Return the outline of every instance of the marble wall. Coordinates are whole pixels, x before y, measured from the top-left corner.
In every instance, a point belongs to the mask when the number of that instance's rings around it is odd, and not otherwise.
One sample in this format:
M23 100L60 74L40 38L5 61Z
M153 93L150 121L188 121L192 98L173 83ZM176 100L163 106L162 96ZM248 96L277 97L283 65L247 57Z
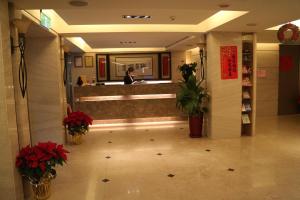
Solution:
M19 200L23 199L23 192L21 178L15 166L15 156L17 155L19 148L18 136L16 118L16 109L14 90L14 86L12 66L10 38L9 18L8 9L8 0L1 0L0 3L0 111L0 156L1 160L0 171L0 196L5 198L7 200Z
M178 65L179 66L185 63L186 63L186 51L172 51L171 53L171 57L172 77L172 81L175 82L179 82L182 78L180 73L178 69Z
M207 75L208 89L211 95L210 102L208 117L208 128L207 132L209 137L214 138L223 138L240 137L241 133L241 107L242 73L241 75L242 69L242 37L241 33L210 32L207 36ZM238 79L226 80L221 80L220 55L220 46L238 46Z
M60 143L64 143L64 130L62 122L64 115L65 96L63 95L65 92L63 85L60 46L60 40L58 36L54 36L52 37L31 37L27 38L27 44L26 57L28 68L28 101L30 125L32 141L34 144L38 142L51 140L52 141Z
M258 43L256 52L257 56L257 96L256 100L257 112L256 111L257 117L263 117L276 116L278 111L278 86L279 82L278 78L279 74L279 43Z
M13 54L12 53L13 78L14 90L15 102L16 112L17 124L19 139L19 143L20 147L24 147L30 144L31 142L29 126L28 110L27 101L27 94L23 99L19 85L19 68L20 56L20 52L19 48L15 48ZM13 37L14 46L18 46L18 31L16 27L12 24L11 25L10 29L11 35L12 39ZM14 19L14 8L13 4L10 4L10 17Z

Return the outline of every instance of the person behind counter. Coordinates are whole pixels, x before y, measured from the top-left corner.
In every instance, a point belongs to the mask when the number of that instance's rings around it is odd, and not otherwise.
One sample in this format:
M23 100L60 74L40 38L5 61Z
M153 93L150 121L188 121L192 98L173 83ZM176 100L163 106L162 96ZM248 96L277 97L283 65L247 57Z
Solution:
M134 69L133 67L129 67L126 72L126 75L124 77L124 84L133 84L135 83L133 75Z

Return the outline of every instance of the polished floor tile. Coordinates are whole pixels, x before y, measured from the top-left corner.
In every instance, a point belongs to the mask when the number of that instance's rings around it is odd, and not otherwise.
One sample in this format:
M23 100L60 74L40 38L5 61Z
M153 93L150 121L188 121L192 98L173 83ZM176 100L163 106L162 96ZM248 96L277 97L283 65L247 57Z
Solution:
M257 120L257 134L253 137L244 137L232 139L218 139L214 140L206 138L192 139L188 137L188 124L178 124L169 126L151 127L120 127L109 129L92 129L89 134L84 137L84 143L77 146L67 145L67 149L71 152L66 166L57 168L58 176L53 182L51 200L71 199L77 200L195 200L300 200L300 177L299 173L300 165L300 116L289 116L287 117L261 118Z

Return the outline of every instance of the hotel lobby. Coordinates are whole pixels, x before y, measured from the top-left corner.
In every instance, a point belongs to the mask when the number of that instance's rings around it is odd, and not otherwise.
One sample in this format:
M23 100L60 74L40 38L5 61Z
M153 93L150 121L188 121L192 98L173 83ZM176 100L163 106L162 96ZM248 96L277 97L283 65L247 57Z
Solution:
M275 1L199 0L176 1L114 0L109 1L85 0L0 0L0 101L1 111L0 158L0 199L11 200L128 200L300 200L300 178L297 173L300 167L300 17L298 0Z

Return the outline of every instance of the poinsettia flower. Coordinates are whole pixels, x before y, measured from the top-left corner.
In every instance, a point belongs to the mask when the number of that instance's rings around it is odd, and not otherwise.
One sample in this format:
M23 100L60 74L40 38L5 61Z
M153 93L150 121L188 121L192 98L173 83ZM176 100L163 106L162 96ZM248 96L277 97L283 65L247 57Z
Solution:
M43 177L45 173L50 173L55 169L53 169L56 165L61 163L62 159L65 162L67 158L66 153L70 153L62 147L64 145L58 145L52 142L48 142L44 143L40 143L32 147L28 146L22 148L16 158L15 166L18 168L22 175L29 177L33 180L39 181Z

